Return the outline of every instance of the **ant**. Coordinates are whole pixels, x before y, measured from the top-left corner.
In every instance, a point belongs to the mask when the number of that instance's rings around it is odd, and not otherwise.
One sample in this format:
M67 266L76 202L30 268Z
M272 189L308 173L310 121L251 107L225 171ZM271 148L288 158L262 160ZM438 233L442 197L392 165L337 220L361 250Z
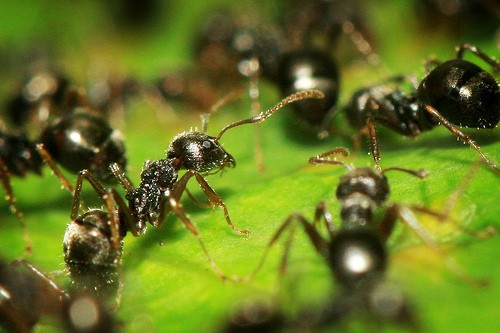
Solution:
M309 163L316 165L326 164L341 165L350 170L340 178L336 193L340 206L341 228L337 229L334 225L332 216L324 202L318 203L312 223L300 213L292 213L278 229L269 242L257 267L247 279L252 279L262 267L270 250L287 229L290 233L280 267L280 275L284 275L291 240L297 224L301 225L317 253L323 257L331 271L332 276L339 288L340 294L318 313L313 314L307 311L289 324L299 327L320 327L340 323L352 314L360 312L377 322L392 322L405 325L413 329L418 329L418 324L409 304L400 291L385 280L384 276L388 265L388 251L385 245L395 226L396 221L400 219L412 228L428 245L439 250L432 236L420 225L410 209L395 203L386 204L390 193L390 186L385 174L389 171L400 171L422 179L428 175L423 169L417 171L395 167L382 170L370 168L354 168L330 157L339 154L348 155L348 149L340 147L310 158ZM322 219L328 232L326 238L319 232L318 227ZM390 302L392 311L387 312L379 305L379 301ZM382 210L381 219L377 218L376 210Z
M0 313L0 326L11 332L25 333L31 332L42 318L47 316L55 319L69 332L75 333L80 332L112 332L114 328L114 320L109 312L97 299L85 294L68 294L46 275L31 264L24 260L14 260L8 264L0 260L0 288L1 292Z
M207 197L212 207L218 206L222 209L227 223L236 233L248 235L249 230L240 230L232 223L226 206L220 197L205 180L203 174L212 174L223 170L228 167L235 167L236 161L219 143L221 137L229 129L243 125L263 122L275 112L287 104L307 98L320 98L324 96L321 92L312 90L300 92L287 97L265 112L261 112L257 116L235 122L224 127L216 137L206 134L207 118L203 118L203 132L193 131L179 133L171 142L168 149L166 158L152 161L146 161L141 174L141 181L139 187L134 187L131 181L118 164L112 164L111 169L126 192L125 198L128 202L128 207L122 204L122 200L113 194L117 202L119 221L126 221L127 227L136 236L143 234L149 221L153 226L159 227L168 213L173 212L179 217L184 225L198 240L216 275L223 280L227 279L221 272L209 254L196 228L186 215L179 202L182 195L190 178L194 177ZM188 171L179 179L178 174L182 168ZM103 193L100 189L98 193Z
M108 168L111 163L117 163L124 169L126 165L125 150L122 136L119 131L113 129L105 118L94 112L80 91L75 88L67 88L65 97L68 104L66 113L58 117L42 128L38 139L31 141L24 133L16 134L6 133L0 130L0 180L5 191L11 209L19 219L24 235L26 246L26 253L31 253L31 242L27 233L22 214L15 203L16 199L10 181L11 176L25 177L29 171L40 175L43 161L47 163L59 178L64 186L69 192L73 194L73 188L69 182L65 180L56 164L56 162L70 172L77 173L83 169L89 169L99 180L111 182L115 179Z
M349 122L354 127L368 130L373 156L377 169L380 170L380 153L375 124L379 123L405 136L416 136L441 124L461 140L470 145L481 157L484 163L496 173L500 172L497 166L489 160L472 138L456 127L495 128L500 119L500 90L498 84L492 76L478 66L463 59L465 51L469 51L493 67L495 72L500 70L500 62L490 57L471 44L464 44L457 49L457 58L441 63L437 62L435 68L429 71L420 84L409 93L403 92L399 87L393 88L386 83L367 88L363 88L354 93L345 110ZM399 76L388 80L399 84L404 80Z
M217 172L236 165L234 158L221 147L219 141L224 132L231 128L246 124L262 122L285 105L304 98L321 98L322 94L317 91L306 91L286 98L265 112L255 117L235 122L223 128L216 138L205 133L208 118L203 118L203 132L194 131L181 133L174 138L167 152L167 158L155 161L147 161L141 174L141 185L135 188L120 166L115 163L109 167L127 192L125 198L128 202L129 206L115 189L106 190L89 169L80 171L75 187L71 217L71 221L64 236L63 249L67 270L76 290L86 292L98 297L107 297L118 292L122 285L119 276L123 243L123 239L128 232L137 237L145 233L147 220L155 227L161 226L166 214L172 211L179 217L185 226L198 240L216 275L223 280L228 279L220 270L211 257L197 230L185 213L179 202L189 179L194 176L212 205L223 209L225 218L228 224L236 233L249 235L249 231L239 229L232 224L227 208L220 197L205 180L201 173ZM88 182L104 203L107 211L92 209L78 216L81 193L84 179ZM178 171L186 168L188 172L178 179Z
M67 89L71 86L71 80L65 75L58 71L47 69L36 69L24 79L17 90L17 93L10 98L5 106L6 110L5 117L15 126L24 128L33 121L42 123L47 121L50 116L54 116L65 105L65 97Z

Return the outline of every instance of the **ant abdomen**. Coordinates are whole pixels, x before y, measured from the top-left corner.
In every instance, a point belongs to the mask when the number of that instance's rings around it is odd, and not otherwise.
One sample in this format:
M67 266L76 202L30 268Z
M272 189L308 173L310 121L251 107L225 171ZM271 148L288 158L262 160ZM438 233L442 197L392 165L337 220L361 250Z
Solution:
M119 283L118 268L122 252L121 245L116 248L114 244L110 224L110 218L108 213L100 210L91 210L80 216L68 225L67 229L64 236L63 247L64 258L68 272L74 287L80 292L84 291L89 292L97 296L108 296L116 292Z
M297 50L286 53L281 57L278 73L278 84L280 88L285 96L301 91L313 89L317 89L325 94L325 98L321 99L311 99L299 101L294 104L293 108L298 116L308 124L315 127L325 125L326 121L330 120L329 114L333 112L332 109L337 101L339 89L339 75L337 66L327 53L314 50Z
M439 65L428 74L421 82L418 88L418 97L423 104L429 105L438 110L447 120L456 125L465 127L480 128L494 128L500 120L500 92L498 84L490 74L473 63L460 59L453 59L445 62Z
M359 287L367 287L367 283L371 281L376 281L384 274L387 264L388 254L383 243L375 232L365 227L359 227L357 228L339 230L333 237L329 245L329 265L337 282L345 288L349 289Z
M97 178L105 181L109 181L113 180L112 174L108 167L113 163L117 163L124 168L126 164L125 149L122 136L119 131L113 129L105 118L93 113L83 111L69 114L60 118L55 122L45 128L41 134L40 140L53 159L65 168L73 173L78 173L80 170L87 169Z

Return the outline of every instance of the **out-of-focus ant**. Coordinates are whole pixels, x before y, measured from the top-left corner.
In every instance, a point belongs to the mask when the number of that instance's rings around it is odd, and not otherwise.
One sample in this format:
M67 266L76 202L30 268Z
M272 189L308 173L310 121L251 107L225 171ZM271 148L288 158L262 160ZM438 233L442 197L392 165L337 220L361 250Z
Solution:
M63 182L63 186L72 193L73 189L70 183L64 180L56 163L72 173L77 173L81 170L88 169L100 180L109 182L114 180L109 168L110 163L118 163L122 168L126 167L125 149L122 136L119 131L113 129L105 118L94 112L80 91L73 87L66 89L65 96L66 104L64 113L54 119L48 118L47 123L42 121L42 128L37 139L31 140L23 133L19 134L0 132L0 178L12 211L19 217L23 229L25 229L24 222L21 214L15 203L15 197L10 182L10 177L15 176L23 177L30 172L40 174L43 161L49 164L54 171ZM24 231L28 254L31 250L31 244L25 230ZM38 110L45 108L40 101L31 107ZM25 119L32 110L26 109L27 114L21 118ZM39 111L35 112L40 116L46 113ZM46 95L47 101L51 101L50 95Z
M0 326L10 332L25 333L32 332L36 325L44 318L52 318L55 324L63 327L65 331L74 333L81 332L114 332L115 321L108 309L97 299L89 295L83 294L68 294L46 275L26 261L17 260L8 264L0 260Z
M441 32L445 32L447 36L454 37L458 40L468 36L475 36L481 38L492 36L498 28L498 22L500 18L500 4L494 0L423 0L414 2L416 22L420 27L419 32L426 28L429 33L437 30Z
M340 323L354 313L360 312L377 321L393 321L412 327L418 324L408 308L408 304L400 292L397 299L388 294L381 295L394 304L392 313L385 313L372 302L386 284L384 276L387 266L388 253L385 243L392 232L398 218L410 226L428 243L434 244L432 237L423 229L409 209L396 203L385 204L391 191L385 173L394 170L404 172L422 179L428 174L422 170L415 171L401 168L390 168L380 171L369 168L354 168L342 162L330 159L332 155L349 153L345 148L338 148L311 158L310 164L336 164L345 166L350 171L341 177L336 190L336 195L340 205L342 226L338 230L333 223L333 219L324 202L318 203L312 223L300 213L290 214L270 240L256 269L247 279L253 278L263 265L271 248L286 230L290 228L289 243L292 239L296 224L301 225L318 253L325 259L335 281L340 289L340 294L324 309L324 313L316 316L314 324L305 318L300 318L292 325L317 327ZM290 244L288 244L282 259L280 275L284 275ZM325 239L318 230L319 223L323 219L328 235ZM376 212L380 209L384 210L381 221L377 221Z
M388 82L371 87L361 89L354 93L345 110L347 118L354 127L362 129L367 128L371 143L371 148L377 169L381 170L379 146L375 128L375 124L381 124L405 136L416 136L441 124L461 140L470 145L481 157L485 164L499 174L499 169L482 151L472 138L459 130L456 126L490 129L495 128L500 119L500 90L498 84L492 76L478 66L463 59L464 51L469 51L493 67L495 72L500 71L500 62L490 57L472 45L464 44L457 50L457 58L436 65L412 91L408 93L404 92L398 85L394 88ZM389 80L399 84L404 81L400 76Z
M341 177L336 190L336 195L340 205L341 229L334 226L332 217L324 202L318 203L312 223L300 213L291 214L278 229L269 242L257 267L247 279L252 279L262 267L271 248L286 231L290 231L287 245L282 258L280 275L285 273L290 244L297 224L302 226L307 236L312 243L317 253L324 258L339 289L338 295L319 311L306 311L288 324L299 327L316 328L331 325L337 325L353 314L359 313L378 322L391 322L404 325L417 330L419 325L408 302L398 288L385 281L384 275L387 269L388 253L386 242L393 231L398 218L404 222L428 245L441 254L441 249L435 240L420 224L412 211L414 209L441 219L448 218L449 209L442 214L436 213L424 208L416 206L407 207L396 203L386 204L390 191L390 187L385 173L392 170L401 171L420 178L426 177L426 172L422 170L415 171L401 168L391 168L380 170L369 168L354 168L340 161L334 160L332 156L349 153L346 148L337 148L311 158L309 162L316 165L323 164L341 165L350 170ZM467 282L474 284L479 282L466 277L453 262L448 262L450 268ZM326 239L319 231L318 226L323 219L327 234ZM466 230L473 235L480 237L489 236L490 230L485 234ZM380 304L391 305L386 307ZM381 210L381 214L376 213Z

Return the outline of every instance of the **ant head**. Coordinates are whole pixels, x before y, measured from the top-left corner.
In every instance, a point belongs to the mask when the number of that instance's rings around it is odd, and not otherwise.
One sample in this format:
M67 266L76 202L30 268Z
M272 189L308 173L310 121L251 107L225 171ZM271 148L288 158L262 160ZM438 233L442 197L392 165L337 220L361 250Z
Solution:
M390 191L388 181L385 175L371 168L355 168L341 177L337 189L336 195L339 200L343 199L355 192L361 193L368 196L379 205L383 203L388 198Z
M383 273L387 264L387 253L382 242L376 234L369 230L364 228L354 228L342 230L335 234L330 243L329 256L330 267L338 283L347 288L356 287L362 285L366 282L376 280L376 277Z
M177 159L181 168L192 170L199 172L207 172L216 169L222 170L227 167L234 167L236 163L234 159L219 143L215 138L205 133L197 132L183 132L176 136L170 144L167 154L167 158Z

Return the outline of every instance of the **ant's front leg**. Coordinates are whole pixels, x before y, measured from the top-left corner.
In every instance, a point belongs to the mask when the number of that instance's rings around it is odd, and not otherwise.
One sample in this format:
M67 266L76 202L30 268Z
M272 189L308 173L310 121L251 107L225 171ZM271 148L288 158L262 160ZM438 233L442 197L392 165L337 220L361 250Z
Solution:
M208 199L211 207L219 206L223 211L227 223L236 233L240 234L249 235L251 231L245 230L241 230L234 225L231 220L226 206L222 199L213 189L200 174L192 170L188 170L176 183L168 196L178 202L183 194L186 190L187 183L190 178L194 176L199 184L202 190ZM157 224L161 224L163 220L165 215L171 211L172 209L162 204Z
M161 200L159 217L154 226L160 226L163 222L166 214L173 212L179 217L184 225L198 241L209 262L211 267L214 272L221 280L226 281L230 279L230 278L225 275L215 262L206 247L197 229L188 217L179 203L179 201L186 187L187 182L191 177L195 175L195 171L188 171L175 185L173 191L168 191L165 197ZM237 282L236 278L231 280Z

